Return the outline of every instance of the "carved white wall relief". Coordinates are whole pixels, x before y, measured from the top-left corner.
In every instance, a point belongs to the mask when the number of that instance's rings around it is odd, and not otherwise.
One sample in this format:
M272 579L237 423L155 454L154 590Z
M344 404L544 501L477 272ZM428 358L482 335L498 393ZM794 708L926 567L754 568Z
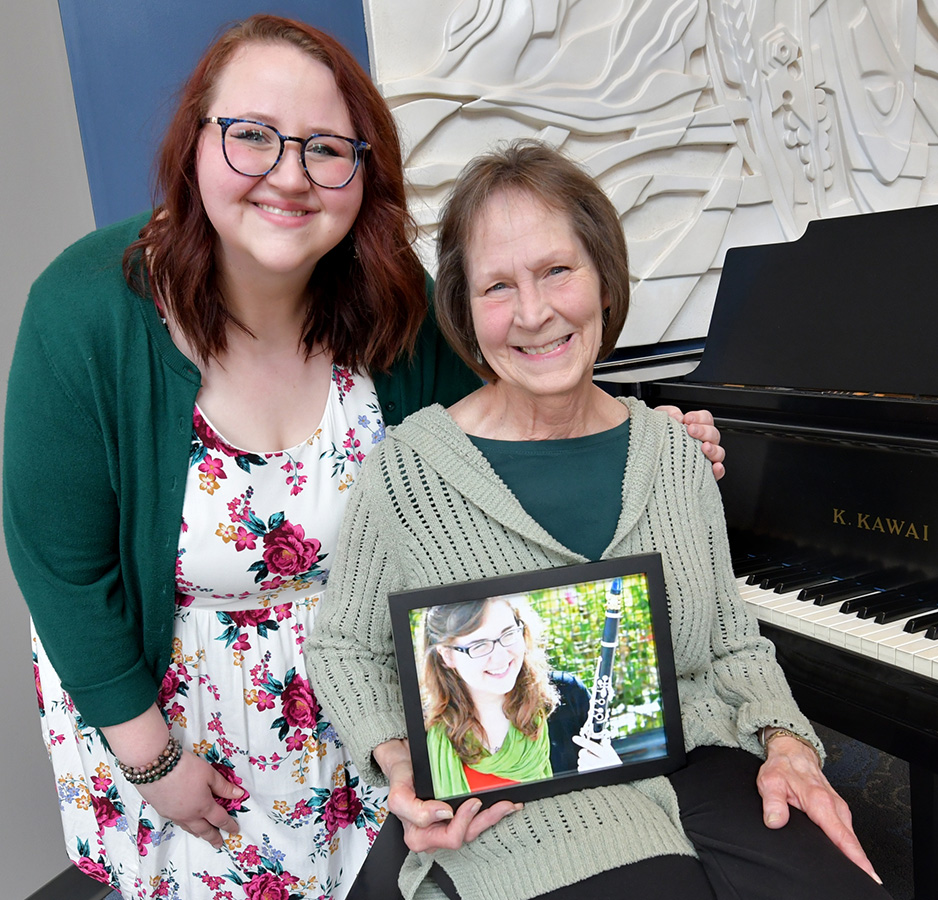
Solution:
M811 219L937 203L935 148L938 135L938 0L705 0L408 0L367 0L366 7L375 78L396 113L405 141L414 212L423 232L421 251L432 270L432 242L440 206L456 173L470 157L501 140L537 135L561 147L597 176L621 213L632 261L634 300L622 344L638 344L705 335L725 250L730 246L797 239Z

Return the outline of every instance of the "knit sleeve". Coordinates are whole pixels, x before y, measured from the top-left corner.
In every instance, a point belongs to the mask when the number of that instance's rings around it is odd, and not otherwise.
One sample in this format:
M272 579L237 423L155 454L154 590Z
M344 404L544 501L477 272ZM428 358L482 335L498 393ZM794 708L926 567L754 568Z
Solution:
M760 635L757 623L741 598L732 568L724 515L718 487L710 472L710 464L701 464L696 473L695 484L705 525L716 585L716 614L711 635L713 686L722 700L737 710L737 738L741 748L760 756L764 753L757 739L757 730L766 725L785 727L806 738L823 754L823 747L806 717L798 709L770 641Z
M308 674L316 692L364 779L373 784L386 784L386 778L372 758L374 748L387 740L407 738L393 647L387 594L404 586L395 539L395 524L386 511L391 502L382 476L384 444L369 455L352 491L339 536L339 547L312 635L306 641L304 651Z

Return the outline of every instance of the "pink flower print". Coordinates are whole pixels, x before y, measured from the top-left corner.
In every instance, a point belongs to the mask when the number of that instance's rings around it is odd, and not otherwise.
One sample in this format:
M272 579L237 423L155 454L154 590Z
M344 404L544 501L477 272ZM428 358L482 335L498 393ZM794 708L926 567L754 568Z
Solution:
M262 591L268 591L273 592L281 589L285 584L284 580L279 576L275 576L275 577L266 581L262 582L260 586Z
M97 862L88 857L83 856L79 860L76 865L83 873L100 882L107 884L110 880L109 874L106 868L101 862Z
M239 853L236 857L242 868L246 868L260 864L261 860L257 845L250 845Z
M235 772L234 768L215 762L211 763L212 767L222 775L226 780L235 785L242 788L243 793L240 797L232 799L215 797L215 801L228 812L239 811L242 805L250 796L249 792L244 788L242 780Z
M275 695L274 695L262 690L258 690L257 709L261 711L268 709L274 708L275 704Z
M278 622L284 621L292 616L292 603L286 603L288 604L275 605L274 610Z
M243 889L247 900L289 900L290 889L288 885L283 883L277 875L269 872L253 875L250 881L243 884Z
M228 456L235 456L236 452L225 442L216 433L207 423L198 408L195 408L193 418L193 426L197 436L206 449L220 452Z
M184 608L190 606L194 600L194 595L184 594L177 591L175 595L175 603L177 607Z
M239 610L229 612L229 615L233 622L240 627L254 627L269 620L270 614L268 609L261 608L257 609Z
M157 702L158 706L162 709L177 693L180 683L179 677L173 668L169 668L164 675L158 695Z
M223 469L223 461L219 458L214 458L207 454L199 465L199 471L212 475L216 478L223 479L227 477Z
M247 633L241 633L233 646L235 650L242 651L247 650L251 648L251 644L249 642Z
M137 849L139 857L148 855L147 845L152 843L151 834L151 829L139 823L136 838Z
M264 562L271 573L289 577L301 575L313 569L319 559L320 542L313 538L307 539L303 527L286 522L264 535L263 540L266 548L263 554Z
M343 786L335 789L330 796L325 805L323 816L328 836L330 840L340 828L344 828L354 823L358 816L362 812L363 804L351 787Z
M242 551L246 549L254 550L256 546L256 535L244 528L239 526L237 530L237 536L235 539L235 546L237 551Z
M281 695L284 717L289 727L306 728L313 729L320 712L320 706L307 680L299 675L295 675L291 682L285 687Z
M96 775L91 778L94 790L102 793L106 792L112 783L111 779L107 777L101 777ZM99 767L99 769L103 767Z
M295 820L300 818L307 817L313 814L314 810L308 805L308 801L304 800L297 803L290 815L290 818Z
M355 437L355 428L348 429L346 439L342 445L345 449L347 459L353 462L362 462L366 455L358 449L361 445L360 440Z
M333 380L337 387L339 395L340 403L344 401L345 397L354 385L351 370L347 368L338 366L333 366Z
M302 749L304 744L308 737L309 736L298 730L292 735L288 735L286 739L286 748L290 751L297 751Z
M114 805L111 800L105 797L100 797L92 795L92 803L95 815L99 828L109 827L113 827L121 817L121 814Z
M44 714L44 703L42 687L38 664L34 661L33 665L34 673L34 681L37 698L38 707L41 714Z

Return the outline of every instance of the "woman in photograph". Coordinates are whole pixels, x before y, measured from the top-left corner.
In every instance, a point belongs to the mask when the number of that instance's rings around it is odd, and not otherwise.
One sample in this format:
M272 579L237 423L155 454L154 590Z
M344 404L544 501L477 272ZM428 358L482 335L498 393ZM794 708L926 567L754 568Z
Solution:
M421 684L425 697L425 727L434 791L440 799L550 777L556 774L598 767L597 758L609 765L619 765L618 756L601 755L599 745L578 735L589 714L589 692L575 675L551 671L542 646L540 623L531 609L513 598L496 597L433 607L427 611L423 626L423 670Z

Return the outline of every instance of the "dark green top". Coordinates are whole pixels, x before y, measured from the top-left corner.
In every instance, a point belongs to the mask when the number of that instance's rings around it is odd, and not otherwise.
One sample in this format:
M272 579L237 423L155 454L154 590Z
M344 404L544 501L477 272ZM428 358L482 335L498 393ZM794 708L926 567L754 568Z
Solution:
M99 727L119 723L139 715L154 702L171 654L176 557L192 431L193 409L202 378L197 367L175 347L152 302L130 291L121 272L122 255L149 217L148 213L94 232L64 251L34 283L23 315L9 379L5 426L3 501L5 536L12 566L48 656L86 723ZM398 363L391 375L374 379L387 425L431 402L451 404L481 383L451 352L429 317L420 335L414 361Z
M496 473L517 498L526 512L560 543L592 560L598 560L613 538L622 506L622 485L629 444L629 420L614 428L584 437L536 441L501 441L469 435L470 440L484 455Z

